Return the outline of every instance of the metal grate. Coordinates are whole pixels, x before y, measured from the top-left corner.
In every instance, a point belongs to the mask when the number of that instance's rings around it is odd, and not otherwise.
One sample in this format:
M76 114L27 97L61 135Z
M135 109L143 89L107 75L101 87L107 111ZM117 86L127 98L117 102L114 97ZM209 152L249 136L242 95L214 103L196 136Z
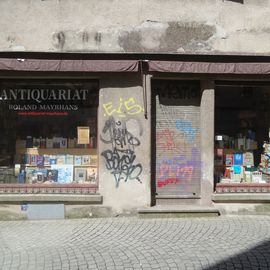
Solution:
M152 84L155 101L156 124L155 129L155 156L156 171L155 175L156 181L156 191L157 195L162 196L166 195L187 196L196 197L200 195L201 164L200 151L200 86L198 81L176 81L154 80Z

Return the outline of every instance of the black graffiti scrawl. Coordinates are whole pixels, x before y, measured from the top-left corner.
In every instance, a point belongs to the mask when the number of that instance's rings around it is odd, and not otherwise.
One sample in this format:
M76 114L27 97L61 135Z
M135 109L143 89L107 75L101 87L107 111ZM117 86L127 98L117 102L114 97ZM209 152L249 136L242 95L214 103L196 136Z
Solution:
M123 120L119 121L115 121L114 117L110 117L105 123L104 127L100 136L101 141L105 143L110 145L110 149L105 150L101 154L105 160L106 164L106 168L114 175L116 186L118 188L121 181L127 182L129 180L136 180L142 184L140 177L143 169L141 163L136 163L136 156L135 151L136 147L140 146L140 140L130 132L128 131L127 126L127 122L132 120L136 122L138 126L138 130L140 137L142 134L142 128L140 123L138 119L130 118Z

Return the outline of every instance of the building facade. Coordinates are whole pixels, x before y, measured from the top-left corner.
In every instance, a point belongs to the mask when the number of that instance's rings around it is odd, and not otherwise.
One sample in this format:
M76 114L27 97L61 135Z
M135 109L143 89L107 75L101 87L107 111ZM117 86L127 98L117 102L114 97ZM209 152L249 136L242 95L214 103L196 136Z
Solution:
M0 185L2 208L8 205L10 211L16 213L45 202L47 206L59 204L63 205L68 217L80 212L87 216L94 211L89 205L99 204L99 213L132 213L143 207L149 208L154 205L181 205L214 206L225 212L238 211L242 209L266 211L270 188L268 173L269 109L269 28L267 19L270 9L269 1L198 1L194 4L189 1L167 1L163 3L148 1L82 1L78 4L73 1L43 1L36 3L25 0L12 5L10 1L0 3L2 14L0 21L2 28L0 36L0 86L2 134L1 139Z

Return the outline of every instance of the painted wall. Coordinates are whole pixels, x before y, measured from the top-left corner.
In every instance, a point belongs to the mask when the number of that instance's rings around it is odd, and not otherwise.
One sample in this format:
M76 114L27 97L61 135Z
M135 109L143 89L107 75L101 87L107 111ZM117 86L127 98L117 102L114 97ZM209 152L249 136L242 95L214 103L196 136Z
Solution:
M150 164L151 160L150 156L151 152L150 143L150 116L149 109L147 109L148 119L145 118L145 113L144 98L140 76L132 74L127 74L123 75L115 75L107 76L100 81L99 120L98 126L99 140L99 181L100 193L103 197L103 205L112 207L116 211L121 211L127 209L131 210L141 206L150 206L150 200L151 192L150 188L151 168ZM150 90L148 87L147 99L149 103L150 97Z
M213 171L214 173L214 119L215 97L214 82L209 80L202 80L201 83L202 94L201 99L201 112L200 116L201 128L201 158L202 162L201 187L201 199L200 204L205 205L211 205L212 203L211 196L213 192L214 186Z
M258 53L270 54L269 42L270 36L270 0L198 0L194 1L184 0L169 0L165 1L155 0L127 0L82 0L78 1L70 0L45 0L41 1L23 0L0 0L0 23L1 27L0 36L0 51L71 51L76 52L80 51L89 52L151 52L190 53Z

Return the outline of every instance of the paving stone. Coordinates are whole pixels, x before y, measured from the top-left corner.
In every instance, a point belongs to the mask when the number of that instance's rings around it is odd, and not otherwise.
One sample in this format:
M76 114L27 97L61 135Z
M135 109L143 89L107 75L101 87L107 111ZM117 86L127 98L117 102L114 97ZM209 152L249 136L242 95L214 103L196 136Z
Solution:
M125 269L199 269L270 269L270 216L247 216L233 217L229 216L209 219L205 218L158 219L144 220L133 218L122 218L78 220L0 222L0 269L31 269L56 269L114 269L118 270Z

